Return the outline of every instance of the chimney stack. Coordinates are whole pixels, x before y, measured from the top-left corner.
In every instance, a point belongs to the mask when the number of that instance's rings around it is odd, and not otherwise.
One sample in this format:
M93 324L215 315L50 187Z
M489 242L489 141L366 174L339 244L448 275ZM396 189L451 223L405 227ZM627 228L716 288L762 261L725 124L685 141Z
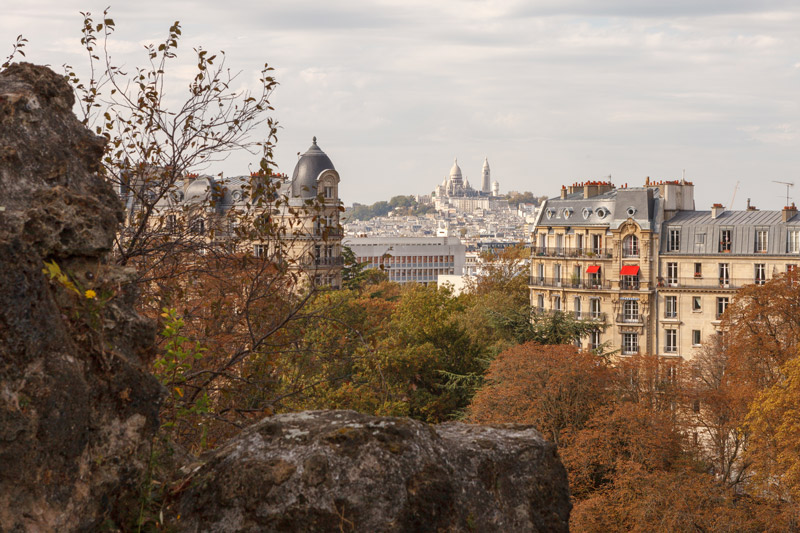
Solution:
M797 213L797 209L794 203L792 203L791 206L785 206L782 211L782 222L786 222L793 218Z
M561 199L565 199L567 195L567 191L566 187L562 185L560 197Z
M716 203L712 205L711 210L711 215L712 219L716 219L717 218L723 213L725 209L723 205L719 203Z

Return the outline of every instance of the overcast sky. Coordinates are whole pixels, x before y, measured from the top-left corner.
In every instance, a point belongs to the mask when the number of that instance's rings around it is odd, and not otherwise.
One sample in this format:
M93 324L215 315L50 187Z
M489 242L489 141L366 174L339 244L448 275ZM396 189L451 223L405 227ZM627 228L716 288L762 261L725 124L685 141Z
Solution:
M111 50L115 60L130 67L144 63L143 44L163 39L172 21L182 21L181 59L190 66L193 46L226 51L230 68L242 71L241 86L251 86L264 61L273 66L280 85L272 96L273 116L281 125L276 156L281 171L292 174L297 152L306 150L315 134L342 177L340 196L345 203L369 203L396 195L429 193L448 173L455 156L470 183L478 186L484 155L503 191L525 190L554 197L562 184L610 177L615 184L642 185L646 176L659 180L685 177L695 183L697 209L708 209L714 201L730 206L738 182L733 209L743 209L748 196L761 209L781 209L787 189L772 180L798 183L790 194L800 203L800 3L795 1L695 0L505 0L495 1L367 0L165 1L140 0L111 7L117 28ZM27 60L61 69L61 64L85 65L80 46L81 10L100 15L107 3L29 0L4 6L0 24L0 52L4 57L17 33L28 37ZM246 154L228 159L221 169L227 174L243 174L254 159ZM188 67L176 69L177 77L191 75Z

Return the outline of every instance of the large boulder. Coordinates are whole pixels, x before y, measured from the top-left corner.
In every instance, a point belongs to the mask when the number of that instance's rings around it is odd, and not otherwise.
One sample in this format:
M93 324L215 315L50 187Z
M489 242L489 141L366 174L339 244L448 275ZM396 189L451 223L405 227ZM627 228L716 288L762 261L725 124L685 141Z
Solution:
M175 525L182 531L237 532L241 531L322 532L345 531L446 532L552 532L567 531L571 505L566 474L553 444L546 442L536 430L523 426L488 427L453 423L431 426L408 419L370 416L348 411L320 411L278 415L262 420L207 457L186 479L179 504L179 519Z
M110 249L123 211L111 186L99 174L104 141L87 130L73 115L74 96L65 78L46 68L24 63L13 65L0 74L0 531L56 531L93 530L136 507L135 499L147 457L147 445L158 424L158 403L163 391L157 382L142 366L151 353L155 333L153 324L133 313L134 293L127 281L132 272L104 264L103 259ZM46 260L67 277L52 281L43 272ZM90 289L97 297L86 297Z

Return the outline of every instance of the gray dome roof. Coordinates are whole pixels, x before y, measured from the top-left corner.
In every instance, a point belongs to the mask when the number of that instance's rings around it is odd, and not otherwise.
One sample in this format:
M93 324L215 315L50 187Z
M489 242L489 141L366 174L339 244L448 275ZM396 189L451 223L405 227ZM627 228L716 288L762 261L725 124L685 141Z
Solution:
M299 197L309 198L317 195L317 179L322 172L329 169L336 170L329 157L317 146L316 137L314 137L311 147L301 156L297 163L292 176L292 196Z

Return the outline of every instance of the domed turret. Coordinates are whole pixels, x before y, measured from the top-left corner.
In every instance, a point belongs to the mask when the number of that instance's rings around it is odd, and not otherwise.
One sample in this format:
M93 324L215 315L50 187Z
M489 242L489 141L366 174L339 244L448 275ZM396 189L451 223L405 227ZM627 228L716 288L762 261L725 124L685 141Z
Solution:
M457 163L457 159L454 159L454 164L450 171L450 181L462 181L462 173L460 168Z
M326 170L336 170L329 157L317 146L316 137L314 137L311 146L299 159L293 172L291 189L293 197L312 198L317 195L317 180L320 174Z

